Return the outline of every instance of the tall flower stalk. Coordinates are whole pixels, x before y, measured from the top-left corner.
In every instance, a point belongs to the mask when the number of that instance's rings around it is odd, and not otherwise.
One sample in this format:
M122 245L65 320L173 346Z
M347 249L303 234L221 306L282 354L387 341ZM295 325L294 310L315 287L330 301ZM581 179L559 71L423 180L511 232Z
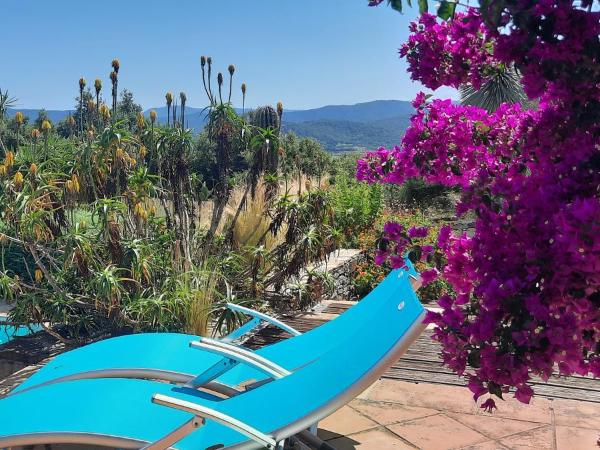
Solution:
M110 77L112 84L112 114L115 119L117 115L117 108L118 86L118 75L120 67L120 63L118 59L113 59L111 65L113 70L110 75Z
M165 98L167 109L167 127L171 126L170 125L171 108L173 101L173 95L171 92L167 92L165 96Z
M185 128L185 107L187 98L185 93L184 92L180 92L181 110L181 129Z
M80 113L79 122L80 120L79 127L79 131L81 136L83 136L83 126L84 120L83 113L84 115L83 102L83 95L86 84L86 82L84 78L83 77L79 79L79 105Z
M95 78L94 86L96 98L96 108L95 113L97 125L99 125L100 116L99 112L100 104L100 95L102 87L102 83L101 79L97 78L96 80Z

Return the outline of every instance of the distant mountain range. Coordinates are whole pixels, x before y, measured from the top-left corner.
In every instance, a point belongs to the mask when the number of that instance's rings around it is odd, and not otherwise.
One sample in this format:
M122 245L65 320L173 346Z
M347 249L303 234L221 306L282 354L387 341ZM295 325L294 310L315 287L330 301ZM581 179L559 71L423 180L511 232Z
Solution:
M414 110L409 101L389 100L378 100L354 105L329 105L314 109L300 110L285 110L283 117L283 130L293 132L301 136L316 138L328 150L333 152L346 151L384 146L391 146L399 143L402 135ZM186 125L198 132L205 126L207 110L202 108L186 107ZM48 117L54 122L63 120L73 111L65 110L46 110ZM151 109L156 110L159 123L167 123L167 110L165 106L146 110L144 114L148 115ZM36 119L39 110L33 109L19 110L32 120ZM13 116L16 110L8 110L9 116Z

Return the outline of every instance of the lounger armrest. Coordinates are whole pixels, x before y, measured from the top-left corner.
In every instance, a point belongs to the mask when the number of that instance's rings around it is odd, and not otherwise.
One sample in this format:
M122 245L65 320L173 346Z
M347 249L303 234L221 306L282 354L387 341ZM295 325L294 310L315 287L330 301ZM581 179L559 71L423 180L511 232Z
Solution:
M291 372L271 361L247 349L220 341L208 338L201 338L198 340L190 342L190 347L205 350L233 360L239 363L244 363L274 378L281 378L290 374Z
M302 333L290 326L282 322L275 318L252 309L248 308L232 303L227 303L226 305L228 309L248 315L256 319L259 319L271 324L295 336L302 334Z
M191 402L168 396L161 394L154 394L152 398L153 403L187 412L203 419L209 419L234 430L244 435L268 449L274 449L278 444L273 437L261 432L245 423L225 414L213 409Z

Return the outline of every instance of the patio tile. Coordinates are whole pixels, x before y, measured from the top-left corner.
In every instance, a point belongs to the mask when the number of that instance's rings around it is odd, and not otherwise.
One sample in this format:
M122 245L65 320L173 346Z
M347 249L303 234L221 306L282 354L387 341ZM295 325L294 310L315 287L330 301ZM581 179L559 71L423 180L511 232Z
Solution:
M489 440L481 443L470 445L459 450L511 450L506 447L502 445L497 441L493 440Z
M361 398L373 401L380 401L398 403L405 405L429 408L444 411L471 414L482 414L482 410L473 401L470 392L464 387L457 386L437 385L425 383L412 383L395 380L380 380ZM498 409L494 411L493 416L547 424L551 423L550 409L552 404L550 400L543 398L534 398L529 405L525 405L508 396L505 401L497 401Z
M469 391L464 388L452 386L414 383L392 380L380 380L373 387L363 398L374 401L380 401L398 403L405 405L429 408L434 409L470 413L474 413L478 408L473 401Z
M404 442L392 433L384 429L374 429L355 434L350 437L340 437L327 442L337 450L414 450L416 448Z
M555 416L555 424L561 426L567 426L596 429L600 431L600 404L596 403L568 400L556 399L553 404Z
M479 433L449 417L440 414L410 421L386 427L419 448L430 450L445 450L461 448L470 445L484 442L489 439Z
M543 427L518 434L502 439L498 442L512 450L552 450L554 440L551 426L545 426Z
M477 431L486 436L495 439L506 437L517 433L541 427L541 423L530 422L497 417L486 413L469 415L470 414L448 413L446 415Z
M557 426L556 431L557 450L588 450L597 448L597 443L600 438L600 430L594 430L581 428Z
M355 400L349 404L353 408L357 410L371 419L383 425L388 425L400 422L437 414L439 412L433 409L388 403L380 402L370 402L362 400Z
M319 423L318 436L325 440L356 433L379 426L377 423L360 414L348 406L345 406Z

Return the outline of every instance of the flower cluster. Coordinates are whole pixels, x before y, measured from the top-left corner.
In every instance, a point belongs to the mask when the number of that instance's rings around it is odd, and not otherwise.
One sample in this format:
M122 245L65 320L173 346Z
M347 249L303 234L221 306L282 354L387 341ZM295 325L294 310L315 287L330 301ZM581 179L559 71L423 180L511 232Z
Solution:
M438 301L443 311L428 314L428 321L436 325L434 336L441 344L444 364L466 378L476 400L487 392L501 398L512 386L516 399L528 404L534 392L530 383L531 373L546 379L556 373L600 376L600 70L600 15L589 7L563 0L542 0L538 2L513 2L502 14L503 33L476 31L477 36L493 36L493 57L522 70L524 88L531 98L538 97L539 107L528 111L517 105L504 105L491 114L475 107L462 106L438 99L426 105L423 94L414 102L417 109L400 147L367 153L357 166L357 178L373 183L400 183L417 176L429 182L462 188L458 214L472 211L476 217L474 234L456 235L447 227L441 229L435 250L445 254L438 267L441 277L452 286L452 295L444 294ZM465 58L463 45L438 47L454 24L438 24L431 16L423 17L405 47L421 54L406 52L413 76L431 88L441 84L453 86L475 73L484 74L490 59L469 59L475 63L459 75L449 60ZM379 249L379 260L400 264L398 256L414 247L414 235L390 223L385 230L386 247ZM496 407L491 397L481 406L490 411ZM433 54L439 47L452 56L440 58ZM483 47L473 41L474 52ZM438 273L423 274L432 280Z
M452 21L439 23L434 15L426 13L417 21L410 24L411 35L408 40L400 49L400 55L407 58L412 79L421 81L427 88L436 89L443 85L457 87L468 82L476 87L480 86L486 74L498 65L491 52L493 40L483 24L481 16L475 8L469 8L466 13L457 13Z
M515 6L507 11L507 18L518 16L520 20L509 22L509 33L499 34L495 45L494 54L499 60L514 63L523 74L523 82L526 92L531 98L540 97L544 93L556 98L565 98L570 97L584 103L600 101L600 86L598 82L600 59L598 48L598 37L600 33L600 12L591 8L592 0L586 0L579 2L560 0L540 0L535 2L515 2Z

